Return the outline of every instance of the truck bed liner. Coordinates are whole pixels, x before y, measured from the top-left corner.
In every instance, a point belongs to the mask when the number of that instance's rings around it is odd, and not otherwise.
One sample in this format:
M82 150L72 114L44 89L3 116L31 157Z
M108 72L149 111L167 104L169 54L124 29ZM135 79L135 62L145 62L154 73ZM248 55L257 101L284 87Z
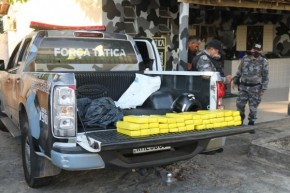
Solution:
M204 139L208 139L233 135L237 134L246 133L254 130L254 127L244 126L237 126L235 127L228 127L216 129L210 129L197 131L197 130L182 132L171 133L151 135L150 136L134 137L129 136L119 133L114 129L110 130L90 132L87 133L88 137L90 137L101 142L102 144L101 146L102 150L113 150L129 148L133 148L148 146L160 145L164 144L182 142L199 140Z

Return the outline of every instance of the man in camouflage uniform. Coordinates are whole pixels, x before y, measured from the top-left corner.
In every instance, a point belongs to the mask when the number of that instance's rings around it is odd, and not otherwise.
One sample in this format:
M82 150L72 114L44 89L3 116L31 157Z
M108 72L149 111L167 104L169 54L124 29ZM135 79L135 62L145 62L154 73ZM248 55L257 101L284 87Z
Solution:
M261 101L261 97L267 89L269 79L268 77L269 65L268 61L262 56L262 48L260 44L255 44L251 50L242 59L237 72L233 79L233 90L237 85L239 90L239 94L236 103L237 108L240 112L243 121L245 117L245 107L248 102L249 106L249 110L248 121L249 119L248 125L254 125L255 121L257 118L257 108Z
M220 72L223 83L226 84L231 82L232 76L230 75L225 76L222 69L221 55L223 51L222 48L222 44L219 40L213 39L206 45L206 49L201 51L196 57L194 60L193 65L193 70L202 71L207 71Z

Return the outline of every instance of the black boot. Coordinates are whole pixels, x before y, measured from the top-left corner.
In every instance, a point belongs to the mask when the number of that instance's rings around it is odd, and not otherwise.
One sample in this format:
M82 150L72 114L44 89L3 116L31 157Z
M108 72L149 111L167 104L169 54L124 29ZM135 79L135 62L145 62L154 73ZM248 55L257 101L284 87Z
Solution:
M253 126L254 126L254 121L249 121L248 125ZM251 131L248 133L252 134L255 134L255 130Z
M254 125L254 121L250 121L249 120L248 125Z

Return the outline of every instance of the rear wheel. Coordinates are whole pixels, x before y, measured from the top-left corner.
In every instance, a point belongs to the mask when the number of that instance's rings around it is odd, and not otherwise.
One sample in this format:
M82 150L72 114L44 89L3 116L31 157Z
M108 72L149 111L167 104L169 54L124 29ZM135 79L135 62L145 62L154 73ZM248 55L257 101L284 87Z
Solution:
M47 177L38 177L41 172L41 159L35 152L33 146L33 139L29 131L29 125L27 120L25 120L23 126L23 131L21 139L22 153L22 159L25 178L25 179L27 183L30 187L34 188L49 184L52 178L51 176Z

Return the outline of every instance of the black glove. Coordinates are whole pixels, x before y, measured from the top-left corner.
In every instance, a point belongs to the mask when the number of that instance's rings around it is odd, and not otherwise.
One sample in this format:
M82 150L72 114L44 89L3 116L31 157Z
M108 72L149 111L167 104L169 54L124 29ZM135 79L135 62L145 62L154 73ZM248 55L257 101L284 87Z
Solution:
M240 79L238 77L234 76L232 81L233 81L234 84L238 86L240 85Z

